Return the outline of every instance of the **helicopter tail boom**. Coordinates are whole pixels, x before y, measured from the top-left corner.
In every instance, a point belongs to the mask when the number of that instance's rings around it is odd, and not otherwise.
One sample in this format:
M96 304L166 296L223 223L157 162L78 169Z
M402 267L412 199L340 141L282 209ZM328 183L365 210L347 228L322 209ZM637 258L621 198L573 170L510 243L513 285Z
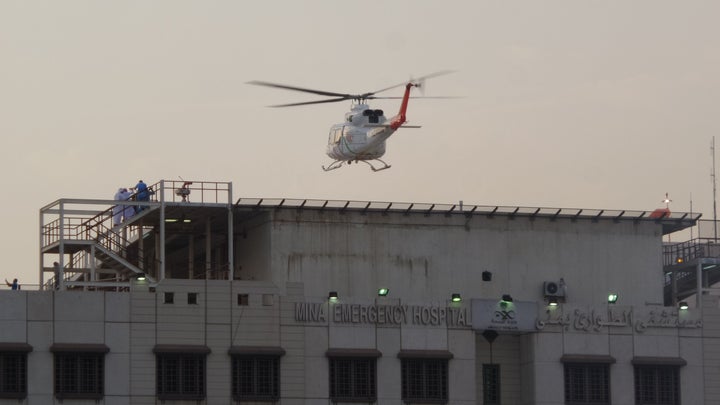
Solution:
M364 124L363 127L376 128L391 128L391 124ZM421 126L417 125L402 125L402 128L421 128Z
M407 121L406 119L406 115L408 104L411 87L418 87L419 84L411 82L406 84L405 92L402 100L400 109L397 115L393 117L390 123L390 127L394 130L398 129L403 124Z

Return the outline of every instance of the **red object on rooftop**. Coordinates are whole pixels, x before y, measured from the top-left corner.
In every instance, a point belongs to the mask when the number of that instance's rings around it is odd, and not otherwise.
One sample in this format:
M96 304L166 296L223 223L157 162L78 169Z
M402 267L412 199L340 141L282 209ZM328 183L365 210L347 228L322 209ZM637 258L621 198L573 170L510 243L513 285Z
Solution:
M670 217L671 211L667 208L659 208L652 211L652 212L649 216L649 218L657 219L666 218Z

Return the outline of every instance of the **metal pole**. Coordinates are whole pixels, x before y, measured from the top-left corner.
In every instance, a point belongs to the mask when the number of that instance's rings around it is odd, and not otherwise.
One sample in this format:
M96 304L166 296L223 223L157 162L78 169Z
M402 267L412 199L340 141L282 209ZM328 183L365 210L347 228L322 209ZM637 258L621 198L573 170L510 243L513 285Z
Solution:
M60 205L59 224L59 256L58 260L60 268L59 274L55 277L59 277L58 284L60 290L64 290L65 286L64 279L65 274L64 249L64 223L65 219L64 210L64 203L61 199Z
M715 138L713 135L711 148L712 152L712 172L711 176L713 181L713 215L714 237L714 241L717 242L717 215L716 192L716 177L715 154Z
M696 272L696 307L702 311L702 304L703 284L702 277L703 261L699 260L697 265Z
M212 269L212 244L211 223L209 217L206 222L206 228L205 233L206 231L205 262L205 278L207 278L209 273Z
M692 193L690 193L690 216L693 217L693 208ZM693 237L693 226L691 226L690 229L690 238L691 242L694 238Z
M232 281L234 278L234 238L233 236L234 232L233 223L234 221L233 216L233 212L232 183L229 183L228 188L228 253L228 280Z
M44 227L44 214L41 208L39 216L39 250L38 248L39 255L39 278L40 290L42 290L44 285L44 257L43 253L44 241L43 235Z
M165 189L164 180L161 180L160 183L161 192L160 193L161 202L160 209L160 233L159 237L160 245L160 250L159 277L158 281L161 281L165 279L165 199L164 197L165 193Z

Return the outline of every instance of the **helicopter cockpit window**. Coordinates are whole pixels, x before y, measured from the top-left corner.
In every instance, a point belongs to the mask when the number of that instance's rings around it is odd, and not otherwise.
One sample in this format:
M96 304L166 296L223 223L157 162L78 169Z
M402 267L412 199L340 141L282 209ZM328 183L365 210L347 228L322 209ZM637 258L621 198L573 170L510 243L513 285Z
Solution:
M332 131L334 131L334 143L339 143L341 139L342 135L342 128L336 128Z

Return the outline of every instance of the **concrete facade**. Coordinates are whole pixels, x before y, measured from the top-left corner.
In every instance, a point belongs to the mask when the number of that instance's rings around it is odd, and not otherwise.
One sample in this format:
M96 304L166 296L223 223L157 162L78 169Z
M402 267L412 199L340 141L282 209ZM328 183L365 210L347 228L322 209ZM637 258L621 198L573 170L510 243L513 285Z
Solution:
M61 403L142 404L231 404L231 347L277 347L285 351L280 360L280 402L284 404L329 404L329 350L368 350L377 351L377 404L401 405L401 358L404 353L448 353L448 404L483 404L483 364L500 365L501 405L565 405L564 363L575 361L603 361L610 364L610 404L635 405L634 364L640 362L680 362L680 404L720 404L720 390L716 389L720 363L720 309L717 299L708 297L703 308L684 310L662 306L662 226L656 221L540 217L437 215L326 210L269 209L257 211L238 220L234 249L235 280L203 280L165 279L152 286L136 280L129 291L0 291L1 343L28 343L28 391L26 399L0 399L0 403L50 404L62 402L53 396L53 344L90 344L107 346L102 400L65 400ZM156 358L153 351L158 345L207 346L206 398L201 401L160 401L156 394ZM477 319L491 319L502 295L512 295L515 310L512 319L480 325ZM564 281L567 293L558 307L549 307L543 286L545 281ZM482 334L490 329L500 333L492 343ZM618 303L607 304L608 292L619 293ZM391 289L386 297L377 296L380 286ZM328 301L329 291L338 292L338 301ZM461 294L462 302L451 302L451 294ZM483 280L482 272L492 272L491 280ZM166 293L173 293L173 303L166 303ZM189 294L195 294L196 303L189 303Z

